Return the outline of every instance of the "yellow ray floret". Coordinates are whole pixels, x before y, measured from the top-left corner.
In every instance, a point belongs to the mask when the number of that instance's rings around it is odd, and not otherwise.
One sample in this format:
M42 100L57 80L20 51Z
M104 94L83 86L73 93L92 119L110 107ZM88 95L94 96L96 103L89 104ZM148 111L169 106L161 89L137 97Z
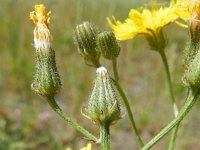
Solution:
M109 18L108 22L110 26L115 34L118 40L125 40L133 38L138 35L145 35L150 36L153 34L151 33L156 34L165 26L171 23L176 21L179 18L187 18L186 16L182 17L182 13L179 13L180 11L185 12L177 6L181 3L181 0L177 1L171 1L170 6L168 7L156 5L158 6L151 9L146 8L138 9L131 9L129 13L129 17L126 19L124 23L117 21L114 17L112 22Z
M39 45L40 49L42 45L43 48L48 48L46 47L50 45L50 32L48 26L50 22L50 18L49 16L51 12L46 13L45 10L45 8L43 4L39 5L35 5L35 11L30 12L30 19L34 21L33 22L35 25L34 34L34 38L36 49Z

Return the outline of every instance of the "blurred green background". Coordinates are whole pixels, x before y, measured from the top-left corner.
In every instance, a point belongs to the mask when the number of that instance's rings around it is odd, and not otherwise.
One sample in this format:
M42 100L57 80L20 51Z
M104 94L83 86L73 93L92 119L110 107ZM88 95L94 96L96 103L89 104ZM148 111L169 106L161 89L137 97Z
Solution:
M81 134L77 132L54 113L43 98L33 93L30 88L33 79L34 71L33 24L29 19L29 12L33 10L34 3L44 3L47 9L52 11L50 28L53 39L53 45L56 52L57 65L62 78L63 88L60 94L56 97L57 101L64 111L96 135L98 135L98 127L81 115L81 109L87 105L87 101L93 86L93 82L95 77L95 69L87 66L77 52L73 42L73 31L76 25L87 20L96 24L102 30L109 28L105 18L114 16L122 21L127 17L129 9L134 8L149 1L139 0L136 1L130 0L44 0L0 0L0 87L0 150L63 150L69 146L77 150L88 142L83 139ZM120 80L129 98L138 127L142 137L146 143L168 123L173 117L169 94L167 88L163 66L158 53L151 51L146 41L141 37L121 43L122 49L118 61ZM181 83L181 77L183 73L182 60L182 52L186 44L187 34L187 30L174 25L170 25L165 28L168 44L166 52L169 62L177 102L179 106L183 105L186 94L186 90ZM198 102L191 112L181 124L176 145L176 150L200 150L200 113L199 109L200 103ZM137 149L137 144L133 135L131 129L127 115L111 128L112 150L128 150ZM169 135L151 149L155 150L167 150L168 141ZM101 61L108 69L112 75L111 63L103 59ZM121 104L125 112L123 101ZM97 148L93 143L93 150Z

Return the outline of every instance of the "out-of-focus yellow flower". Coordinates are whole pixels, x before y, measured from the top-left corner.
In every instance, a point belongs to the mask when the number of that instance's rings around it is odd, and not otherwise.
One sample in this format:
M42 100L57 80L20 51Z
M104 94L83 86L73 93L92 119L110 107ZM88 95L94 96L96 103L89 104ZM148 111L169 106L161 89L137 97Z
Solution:
M186 21L187 20L191 21L194 20L200 20L200 0L192 0L184 1L182 0L177 6L174 10L174 13L180 17L182 19Z
M185 21L186 21L190 18L191 14L189 7L190 7L189 2L190 1L183 0L179 0L179 2L177 2L176 7L175 6L173 11L177 16Z
M34 24L35 24L34 35L34 43L36 48L49 48L50 44L50 32L48 26L50 22L50 18L49 16L51 12L46 13L45 10L45 8L43 4L39 5L35 5L35 11L30 12L30 19L33 20Z
M84 147L79 150L92 150L92 144L91 143L87 143L87 146ZM69 146L66 150L72 150Z
M182 19L186 21L189 20L191 24L192 21L196 21L200 20L200 0L190 0L186 1L184 0L180 0L180 2L174 10L175 15L176 14Z
M148 40L155 50L160 49L162 49L165 45L165 41L163 38L162 31L163 27L164 27L169 24L176 21L179 18L185 19L187 18L186 13L187 15L187 12L182 15L180 12L183 12L183 8L179 9L179 7L183 2L183 0L176 0L178 1L171 0L170 7L160 6L155 2L155 6L150 9L146 8L136 9L131 9L129 13L129 17L126 19L124 23L117 21L113 16L113 21L109 20L108 18L108 22L118 40L126 40L131 39L139 35L145 35L145 36Z
M88 143L86 147L81 148L80 150L92 150L92 144L90 143Z

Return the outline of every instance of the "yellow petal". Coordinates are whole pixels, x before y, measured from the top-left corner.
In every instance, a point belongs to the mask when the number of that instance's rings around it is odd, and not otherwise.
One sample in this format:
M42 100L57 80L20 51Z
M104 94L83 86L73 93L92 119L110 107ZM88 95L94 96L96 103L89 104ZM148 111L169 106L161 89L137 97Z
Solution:
M181 7L182 8L179 8L180 4L185 0L171 0L171 3L169 7L159 6L159 4L158 3L156 7L156 2L154 2L153 7L152 9L144 8L143 8L139 10L135 9L131 9L129 13L129 16L123 23L114 19L114 21L108 20L109 25L113 31L118 40L125 40L133 38L139 35L143 35L148 36L148 39L152 34L153 31L156 35L157 34L156 32L160 31L162 28L171 23L176 21L179 18L186 20L188 19L188 11L187 11Z

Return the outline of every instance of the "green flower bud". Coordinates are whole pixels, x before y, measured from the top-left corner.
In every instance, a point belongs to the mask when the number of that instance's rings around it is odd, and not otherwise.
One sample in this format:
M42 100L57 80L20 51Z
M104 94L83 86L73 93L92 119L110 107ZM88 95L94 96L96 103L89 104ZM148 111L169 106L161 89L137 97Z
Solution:
M97 50L96 37L98 35L99 31L96 26L89 22L84 22L76 27L75 34L74 38L76 46L78 47L78 51L81 56L83 56L87 64L93 66L98 67L100 66L99 61L100 56L100 52Z
M51 38L50 32L48 27L49 23L50 17L49 18L50 12L46 14L44 5L36 5L35 7L35 11L34 11L30 13L30 17L36 25L34 31L34 37L35 57L36 69L33 83L31 85L33 90L38 94L49 98L55 96L57 93L61 88L61 84L60 77L57 70L55 59L55 53L53 49L51 47L50 36Z
M47 53L47 51L46 49L44 54L44 50L36 50L36 54L35 52L36 58L35 57L36 66L36 70L33 83L32 84L32 89L38 94L47 97L52 97L56 95L61 88L61 82L60 77L57 70L55 59L55 54L54 50L50 48Z
M120 109L120 107L118 102L117 97L113 88L112 82L107 72L106 68L102 67L101 67L97 69L97 76L95 82L94 88L90 97L88 107L86 111L86 116L95 122L102 124L102 123L109 124L121 118Z
M115 35L110 31L105 31L101 33L97 36L97 44L102 54L106 59L112 60L116 58L117 58L120 52L120 47L118 41L116 39Z

